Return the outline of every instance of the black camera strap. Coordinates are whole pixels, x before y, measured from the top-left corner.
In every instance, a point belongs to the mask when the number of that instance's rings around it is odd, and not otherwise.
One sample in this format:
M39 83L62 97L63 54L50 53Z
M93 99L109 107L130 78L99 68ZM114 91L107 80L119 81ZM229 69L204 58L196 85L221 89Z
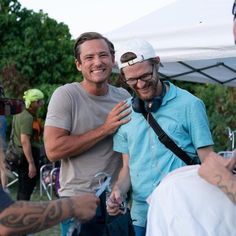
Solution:
M144 117L148 122L155 132L157 134L158 138L160 141L162 143L169 149L184 162L188 165L200 164L193 159L185 152L180 148L179 148L173 140L167 135L154 118L151 113L145 112L143 113L142 113Z

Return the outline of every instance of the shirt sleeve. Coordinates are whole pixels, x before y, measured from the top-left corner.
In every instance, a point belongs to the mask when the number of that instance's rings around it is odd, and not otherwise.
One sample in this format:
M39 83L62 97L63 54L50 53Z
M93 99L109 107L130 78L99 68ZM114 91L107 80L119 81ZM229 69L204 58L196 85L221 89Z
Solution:
M56 89L51 97L48 107L47 114L45 122L45 126L49 126L61 128L66 130L71 131L71 122L72 118L71 116L72 112L71 107L72 109L72 103L71 98L67 92L67 91L63 86Z
M113 150L120 153L124 153L128 154L129 150L128 152L128 144L127 139L120 128L117 133L113 136Z
M14 203L14 202L11 198L3 189L3 188L0 187L0 213L5 209Z
M214 145L214 144L209 126L209 123L204 103L201 100L197 99L190 105L189 110L188 117L189 117L188 121L189 125L189 132L192 138L193 146L194 144L195 149L202 148L202 147Z

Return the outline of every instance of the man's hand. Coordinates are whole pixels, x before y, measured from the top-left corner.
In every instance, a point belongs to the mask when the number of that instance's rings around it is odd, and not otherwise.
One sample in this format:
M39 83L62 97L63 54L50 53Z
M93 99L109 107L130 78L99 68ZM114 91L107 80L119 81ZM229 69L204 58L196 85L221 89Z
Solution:
M31 178L35 177L37 173L37 171L34 163L29 163L28 172L28 177Z
M105 122L103 126L107 133L108 134L113 134L119 127L119 126L124 124L130 121L130 119L129 114L131 113L131 109L128 108L131 106L124 101L121 101L111 110L107 117Z
M73 206L76 209L72 209L75 211L75 217L77 217L80 222L88 221L94 217L96 213L96 210L100 202L99 198L98 198L93 194L86 194L82 195L75 197L72 198L74 203Z
M232 171L234 167L236 164L236 153L235 151L232 158L224 158L215 154L210 155L207 157L206 157L204 161L201 165L198 171L199 175L203 178L210 183L214 185L217 185L220 178L228 178L231 174L232 176Z
M121 191L120 190L118 187L114 187L112 192L106 202L107 208L107 210L108 214L113 216L123 212L120 208L120 206L123 200Z

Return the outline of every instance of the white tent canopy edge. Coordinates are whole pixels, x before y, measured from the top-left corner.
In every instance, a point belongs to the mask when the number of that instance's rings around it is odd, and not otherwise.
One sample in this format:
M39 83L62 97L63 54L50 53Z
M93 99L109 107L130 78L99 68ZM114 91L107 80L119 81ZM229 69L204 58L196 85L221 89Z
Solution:
M150 14L120 28L106 34L106 36L113 41L117 50L121 47L123 42L132 38L143 38L150 42L154 47L164 66L160 70L160 74L162 78L166 78L187 81L203 83L216 83L229 86L236 86L236 48L233 37L232 28L233 17L231 13L233 2L232 0L177 0L171 4L155 11Z

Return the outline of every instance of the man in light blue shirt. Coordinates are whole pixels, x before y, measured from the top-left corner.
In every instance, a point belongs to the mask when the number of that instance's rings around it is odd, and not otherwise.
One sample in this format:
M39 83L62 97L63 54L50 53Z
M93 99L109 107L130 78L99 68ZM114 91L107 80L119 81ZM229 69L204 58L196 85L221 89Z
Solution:
M148 206L146 199L165 176L170 172L182 166L186 165L182 160L160 142L156 134L142 114L144 112L151 114L170 138L184 151L193 159L197 159L199 157L201 161L213 151L212 148L213 143L204 104L200 99L194 96L187 91L177 87L171 83L159 79L158 73L160 60L152 46L147 41L136 39L126 43L120 51L118 49L118 65L121 73L121 77L135 93L134 98L127 100L132 106L131 121L120 127L114 137L114 150L123 154L123 167L120 172L119 177L107 202L107 207L109 214L114 215L120 213L119 205L127 191L132 187L132 197L131 214L136 236L145 236L146 222Z

